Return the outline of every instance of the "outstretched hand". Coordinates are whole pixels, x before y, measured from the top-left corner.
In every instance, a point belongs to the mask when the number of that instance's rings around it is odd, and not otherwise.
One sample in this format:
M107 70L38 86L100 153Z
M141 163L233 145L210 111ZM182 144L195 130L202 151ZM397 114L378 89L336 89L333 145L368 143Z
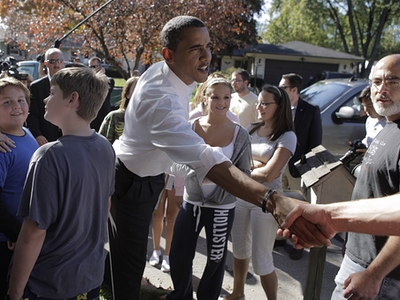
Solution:
M330 216L326 212L322 205L318 205L304 204L304 202L301 202L295 206L295 207L286 217L285 221L281 224L281 228L277 230L278 235L282 236L289 239L294 245L294 247L298 249L304 247L303 244L307 244L307 237L296 232L294 226L298 219L304 219L316 225L319 230L325 237L329 239L333 238L336 233L336 231L331 221Z
M281 194L274 194L275 206L274 215L278 223L281 224L284 230L278 230L278 234L291 239L296 249L305 248L309 248L315 246L330 246L330 239L335 235L328 232L329 231L322 230L316 225L317 223L303 215L302 211L299 207L308 206L312 206L308 204L303 204L304 202L299 200L287 197Z

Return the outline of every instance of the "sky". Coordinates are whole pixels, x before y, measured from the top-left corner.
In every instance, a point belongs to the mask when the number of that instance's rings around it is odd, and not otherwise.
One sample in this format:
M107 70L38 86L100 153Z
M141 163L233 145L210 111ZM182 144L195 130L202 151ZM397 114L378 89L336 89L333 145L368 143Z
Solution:
M264 5L263 3L262 10L260 16L259 16L255 19L260 22L265 22L267 20L268 16L268 12L271 5L272 0L264 0Z
M263 29L268 20L269 10L271 6L271 1L273 0L264 0L264 3L261 10L260 15L256 16L255 18L258 23L258 27L257 28L259 34Z

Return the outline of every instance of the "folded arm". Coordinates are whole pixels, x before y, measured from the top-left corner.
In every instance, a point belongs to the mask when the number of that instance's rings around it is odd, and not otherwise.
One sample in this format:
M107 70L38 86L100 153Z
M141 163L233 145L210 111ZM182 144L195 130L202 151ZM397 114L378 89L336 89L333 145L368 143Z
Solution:
M285 166L289 160L292 154L288 149L284 148L278 148L274 153L270 160L264 165L260 165L254 168L251 174L251 178L259 182L271 182L277 178L280 174L280 172Z

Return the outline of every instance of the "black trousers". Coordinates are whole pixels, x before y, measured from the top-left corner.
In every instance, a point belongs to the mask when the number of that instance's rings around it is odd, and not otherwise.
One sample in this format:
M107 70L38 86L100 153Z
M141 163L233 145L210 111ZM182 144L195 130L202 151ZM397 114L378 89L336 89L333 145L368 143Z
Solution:
M134 300L139 299L140 286L146 262L146 258L149 226L151 221L153 211L159 196L164 186L164 173L156 176L142 177L138 176L127 169L122 162L117 160L116 172L115 191L112 197L111 213L116 226L116 231L110 230L110 250L115 300Z
M203 227L205 228L207 243L207 262L197 289L197 300L218 300L220 293L224 275L228 240L234 220L235 208L227 209L199 207L184 201L176 219L171 247L170 254L171 275L174 286L174 290L167 297L168 300L193 300L193 284L192 280L193 272L193 261L196 251L198 237Z
M8 275L10 262L14 251L10 251L7 246L7 242L0 242L0 299L4 299L7 293L8 289L7 277Z

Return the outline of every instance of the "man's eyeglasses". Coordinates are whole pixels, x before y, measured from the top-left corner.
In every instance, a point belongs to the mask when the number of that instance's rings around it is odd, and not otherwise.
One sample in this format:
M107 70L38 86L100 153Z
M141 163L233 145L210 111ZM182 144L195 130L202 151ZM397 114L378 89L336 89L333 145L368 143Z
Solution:
M274 104L278 104L275 102L259 102L261 103L256 103L256 107L260 106L264 109L269 105Z
M90 68L97 68L101 66L102 65L94 65L90 66Z
M232 83L243 82L243 80L232 79L230 82Z
M278 86L283 89L289 88L293 88L295 86L290 86L280 85L282 86Z
M46 61L51 64L59 63L57 64L59 64L63 62L65 60L61 59L50 59Z
M376 89L378 90L381 89L382 85L385 84L385 86L389 89L393 90L398 89L400 88L400 79L374 79L370 81L370 85L371 85Z

